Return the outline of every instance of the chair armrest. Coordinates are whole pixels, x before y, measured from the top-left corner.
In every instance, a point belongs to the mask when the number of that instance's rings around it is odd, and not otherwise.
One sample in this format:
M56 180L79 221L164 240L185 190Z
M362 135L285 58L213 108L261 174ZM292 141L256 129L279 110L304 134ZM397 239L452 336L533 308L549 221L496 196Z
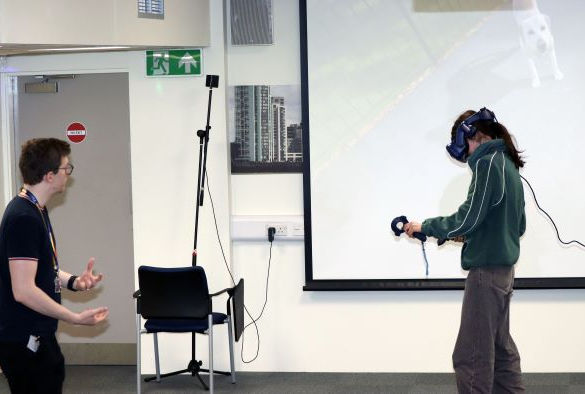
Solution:
M215 293L211 293L210 296L213 297L220 295L224 293L228 292L234 288L226 288L220 291Z
M137 314L141 314L141 293L140 289L138 290L136 290L133 294L133 298L136 299L136 310Z

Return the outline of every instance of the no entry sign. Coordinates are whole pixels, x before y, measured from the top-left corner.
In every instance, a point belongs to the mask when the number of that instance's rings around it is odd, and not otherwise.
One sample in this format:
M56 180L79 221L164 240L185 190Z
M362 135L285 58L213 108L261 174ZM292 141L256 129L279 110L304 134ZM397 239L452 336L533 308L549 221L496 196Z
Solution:
M75 143L79 143L83 141L86 137L87 132L84 124L77 122L73 122L67 127L66 132L67 137L71 142Z

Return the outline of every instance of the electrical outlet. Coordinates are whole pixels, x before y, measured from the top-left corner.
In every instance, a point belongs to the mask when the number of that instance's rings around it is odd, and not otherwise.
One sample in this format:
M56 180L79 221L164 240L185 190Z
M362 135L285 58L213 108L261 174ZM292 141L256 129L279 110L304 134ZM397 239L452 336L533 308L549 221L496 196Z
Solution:
M276 225L276 235L282 235L284 236L288 234L288 226L285 224L280 224Z
M281 223L277 224L266 224L266 231L267 231L269 227L274 227L276 231L275 232L275 236L284 236L288 235L288 228L287 224Z
M304 235L304 217L300 215L236 215L232 217L231 237L235 241L260 241L264 242L267 239L268 227L275 227L275 240L280 242L287 241L298 241L303 239Z

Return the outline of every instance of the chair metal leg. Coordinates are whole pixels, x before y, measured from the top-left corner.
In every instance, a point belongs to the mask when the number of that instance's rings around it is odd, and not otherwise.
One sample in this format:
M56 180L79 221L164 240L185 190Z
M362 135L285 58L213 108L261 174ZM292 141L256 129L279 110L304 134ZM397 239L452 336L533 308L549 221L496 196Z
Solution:
M159 354L158 349L158 338L157 333L153 334L154 341L155 361L156 377L156 381L160 383L161 378L160 373Z
M208 387L201 377L199 373L201 371L209 371L201 368L201 361L191 360L188 365L187 368L180 370L162 374L160 372L160 367L158 347L158 338L155 332L153 337L155 346L155 359L156 375L145 378L144 377L144 381L147 382L155 380L159 383L162 378L178 375L187 372L198 378L205 390L208 390ZM147 332L144 329L143 332Z
M208 319L208 328L209 350L209 384L210 394L213 394L214 390L214 383L213 360L213 318L212 314L209 314Z
M136 353L137 361L137 374L136 378L137 384L137 394L141 394L141 315L137 313L136 318L137 336L136 341L137 339L137 355Z
M227 319L229 347L230 361L231 380L232 384L236 383L235 369L234 364L233 341L232 323L229 315Z

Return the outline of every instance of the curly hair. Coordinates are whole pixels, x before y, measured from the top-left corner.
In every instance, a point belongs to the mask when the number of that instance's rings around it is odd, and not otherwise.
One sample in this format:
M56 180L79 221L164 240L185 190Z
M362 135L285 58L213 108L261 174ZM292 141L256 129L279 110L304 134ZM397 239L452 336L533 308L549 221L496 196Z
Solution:
M67 156L71 153L71 149L69 143L55 138L36 138L25 142L22 147L19 163L19 167L23 180L25 184L34 185L40 183L45 175L50 172L57 173L63 157Z

